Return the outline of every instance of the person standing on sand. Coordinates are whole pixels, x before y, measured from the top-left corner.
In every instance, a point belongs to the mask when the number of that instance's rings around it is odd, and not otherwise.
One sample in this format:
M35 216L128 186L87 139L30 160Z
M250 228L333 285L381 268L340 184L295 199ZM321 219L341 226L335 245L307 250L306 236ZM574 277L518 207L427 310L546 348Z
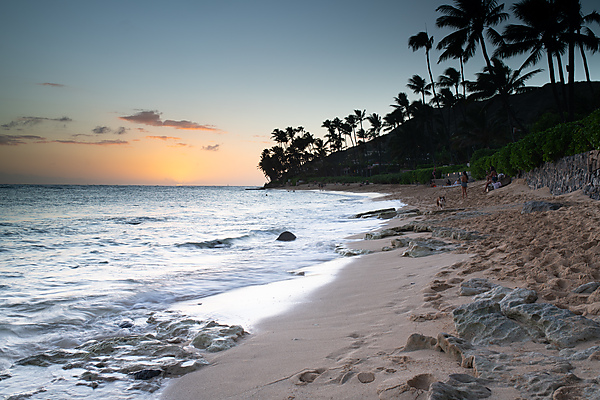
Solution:
M461 176L462 197L463 199L467 197L467 190L468 176L466 171L463 171L462 175Z

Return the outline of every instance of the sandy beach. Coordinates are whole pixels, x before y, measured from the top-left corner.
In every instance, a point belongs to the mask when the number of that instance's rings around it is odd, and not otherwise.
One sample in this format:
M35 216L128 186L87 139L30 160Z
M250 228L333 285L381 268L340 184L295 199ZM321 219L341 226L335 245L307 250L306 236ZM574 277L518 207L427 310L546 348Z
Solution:
M507 186L485 194L482 182L469 183L468 198L461 199L461 187L329 185L324 189L382 193L383 198L399 199L421 212L398 215L377 231L396 230L394 235L352 242L352 248L370 250L342 270L333 282L322 287L288 313L265 320L236 347L221 353L207 354L208 366L174 381L163 393L163 399L434 399L470 398L515 399L539 398L562 399L599 398L598 366L600 353L600 325L597 319L600 309L600 271L600 204L577 192L562 196L551 196L547 190L531 190L518 179ZM441 245L443 249L421 257L403 256L411 241ZM540 200L560 204L557 210L522 213L524 203ZM485 304L471 314L495 315L498 320L477 320L460 326L456 321L473 311L473 304ZM444 196L447 204L441 211L436 205L437 196ZM497 336L507 323L516 324L502 336ZM525 311L535 306L538 311L528 320ZM500 301L517 296L519 304ZM294 190L314 189L304 185ZM568 320L567 327L557 323Z

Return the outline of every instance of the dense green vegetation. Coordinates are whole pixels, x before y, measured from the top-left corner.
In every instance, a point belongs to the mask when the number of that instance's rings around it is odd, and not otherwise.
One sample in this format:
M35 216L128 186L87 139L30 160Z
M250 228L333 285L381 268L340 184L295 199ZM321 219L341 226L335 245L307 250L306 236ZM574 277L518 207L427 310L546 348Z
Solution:
M346 116L324 120L321 126L327 131L323 138L318 138L301 127L272 130L271 137L277 145L263 150L258 167L273 185L296 181L326 179L339 182L368 180L372 182L391 183L429 182L434 166L453 165L452 172L463 170L461 164L472 163L472 173L476 178L491 165L510 174L529 169L560 154L599 146L597 135L573 122L578 114L585 115L600 107L600 85L590 79L586 55L600 50L600 40L591 29L591 24L600 24L600 15L595 11L585 14L579 0L521 0L510 7L515 23L499 26L509 20L509 14L497 0L454 0L452 5L442 5L435 10L440 14L435 25L452 30L435 46L434 38L422 31L408 38L408 46L414 51L424 50L428 79L416 73L409 78L406 87L421 99L410 102L406 93L402 92L393 98L392 109L385 117L358 108ZM550 83L540 88L528 88L525 83L542 69L530 69L545 58ZM484 67L471 81L464 77L464 64L473 59L477 50L483 55ZM434 50L440 51L437 63L455 61L457 66L446 66L444 73L434 80L430 58ZM576 65L576 50L586 75L586 82L575 82L575 68L565 67ZM513 69L507 64L507 60L519 55L527 56L522 64ZM424 164L432 165L430 169L418 167Z
M600 110L596 110L587 117L575 122L563 123L543 131L533 132L516 142L509 144L498 150L477 152L472 158L471 173L475 179L483 179L492 165L498 171L513 176L520 171L528 171L539 166L544 162L553 162L562 157L577 154L595 149L600 149Z

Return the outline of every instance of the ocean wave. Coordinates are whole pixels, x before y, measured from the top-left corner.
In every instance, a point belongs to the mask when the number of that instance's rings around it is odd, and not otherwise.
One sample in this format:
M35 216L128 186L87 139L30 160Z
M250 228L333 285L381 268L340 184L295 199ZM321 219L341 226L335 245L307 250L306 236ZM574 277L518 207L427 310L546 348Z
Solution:
M249 237L247 235L243 235L243 236L231 238L219 239L212 240L199 242L187 242L175 245L178 247L188 247L198 249L209 249L230 248L235 241L244 239Z
M144 223L151 222L156 222L165 221L165 218L147 217L134 217L128 218L119 217L115 218L112 218L113 221L119 224L130 225L140 225Z

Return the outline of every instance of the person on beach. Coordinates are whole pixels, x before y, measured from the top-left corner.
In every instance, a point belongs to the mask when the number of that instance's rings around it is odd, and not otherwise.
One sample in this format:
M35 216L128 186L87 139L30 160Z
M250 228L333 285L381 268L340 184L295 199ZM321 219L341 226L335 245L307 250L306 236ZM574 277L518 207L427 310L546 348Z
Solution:
M463 199L467 197L467 192L468 176L466 171L463 171L463 172L461 176L462 197Z
M487 175L486 180L487 178L486 184L484 188L484 193L487 192L488 188L492 183L496 183L498 180L498 175L494 166L491 166L490 169L490 173Z

